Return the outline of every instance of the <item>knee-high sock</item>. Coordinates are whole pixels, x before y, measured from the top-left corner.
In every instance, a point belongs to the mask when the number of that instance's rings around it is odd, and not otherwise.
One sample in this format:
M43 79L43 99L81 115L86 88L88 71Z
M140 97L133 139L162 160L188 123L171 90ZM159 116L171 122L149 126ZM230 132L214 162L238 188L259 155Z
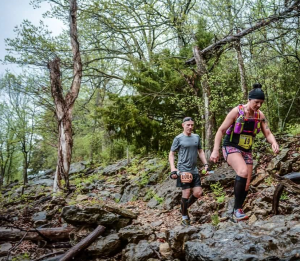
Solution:
M188 199L186 198L182 198L181 201L181 210L182 216L187 216L188 214L187 207L188 209Z
M199 199L192 194L189 198L187 204L187 206L188 208Z
M238 209L242 208L242 205L244 201L245 190L247 178L244 178L237 175L236 178L234 188L235 200L234 209Z
M248 194L248 190L246 191L244 191L242 203L242 206Z

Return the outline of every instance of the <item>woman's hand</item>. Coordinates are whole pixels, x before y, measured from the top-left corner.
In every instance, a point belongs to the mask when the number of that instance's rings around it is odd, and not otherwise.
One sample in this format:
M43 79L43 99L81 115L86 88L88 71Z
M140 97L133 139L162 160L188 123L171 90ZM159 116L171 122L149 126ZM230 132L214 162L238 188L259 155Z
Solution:
M272 143L272 149L274 153L278 154L279 152L279 146L277 142L273 142L275 143Z
M213 151L210 157L210 160L214 162L215 163L218 161L219 157L219 151Z

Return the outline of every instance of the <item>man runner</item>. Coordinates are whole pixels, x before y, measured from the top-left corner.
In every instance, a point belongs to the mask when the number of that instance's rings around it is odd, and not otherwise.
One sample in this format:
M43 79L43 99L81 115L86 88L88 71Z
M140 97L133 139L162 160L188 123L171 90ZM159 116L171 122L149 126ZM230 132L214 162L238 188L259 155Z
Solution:
M188 208L200 197L202 193L201 182L197 166L197 160L198 156L204 165L207 172L208 166L204 152L201 147L201 141L199 135L192 133L194 126L194 120L190 117L185 117L182 122L183 132L174 138L169 155L169 161L171 169L171 173L170 177L173 179L177 179L177 186L182 188L181 210L182 216L182 220L181 224L184 226L190 226L190 219L188 213ZM178 170L181 175L190 175L191 173L192 181L190 182L182 182L180 176L179 178L177 174ZM175 166L175 152L178 151L178 158L177 169ZM192 196L191 194L191 190L193 190Z

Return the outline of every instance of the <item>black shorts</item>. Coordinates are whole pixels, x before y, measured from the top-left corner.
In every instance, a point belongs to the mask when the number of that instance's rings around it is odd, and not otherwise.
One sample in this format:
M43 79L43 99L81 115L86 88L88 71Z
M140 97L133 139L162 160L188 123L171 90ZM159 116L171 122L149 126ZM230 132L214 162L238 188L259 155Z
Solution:
M181 187L183 189L187 189L197 187L201 187L201 183L200 176L199 174L193 174L193 179L191 183L182 183L179 176L177 179L177 182L176 187Z

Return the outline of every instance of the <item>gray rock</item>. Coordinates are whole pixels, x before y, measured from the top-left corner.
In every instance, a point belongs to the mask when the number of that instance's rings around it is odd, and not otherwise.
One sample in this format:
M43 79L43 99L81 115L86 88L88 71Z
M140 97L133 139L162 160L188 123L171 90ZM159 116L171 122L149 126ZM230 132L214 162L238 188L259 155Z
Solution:
M152 258L159 258L158 254L159 250L159 243L157 242L148 243L148 242L144 240L142 241L141 241L137 244L128 244L126 248L122 251L122 260L139 261L147 261L151 259Z
M173 229L174 230L169 230L167 233L168 243L169 241L170 246L174 253L174 257L182 259L184 255L184 243L189 240L189 239L192 235L198 233L200 229L192 226L186 227L178 226Z
M253 260L291 260L284 258L300 255L300 225L297 217L292 215L290 216L275 216L265 221L255 221L252 226L245 223L239 223L225 222L213 233L211 237L203 238L196 240L190 240L185 243L185 260L239 260ZM277 259L272 259L273 257L277 257Z
M168 210L172 209L177 205L180 203L182 193L180 188L177 188L176 185L175 181L168 178L168 179L152 188L154 194L158 197L162 198L164 200L163 201L160 205L155 198L150 199L148 206L150 208L159 208Z
M85 170L86 169L86 165L89 163L85 161L81 161L81 162L74 163L70 165L69 175L73 175L72 174L81 172Z
M120 229L119 231L119 235L121 239L126 241L130 243L137 243L141 240L146 240L154 233L152 229L138 226L134 226L132 225Z
M62 209L62 211L61 215L66 222L70 224L77 225L83 225L81 224L90 225L95 225L95 224L112 227L114 223L118 221L119 217L120 216L105 210L105 209L100 206L86 207L88 208L82 209L81 209L75 206L67 206Z
M12 244L8 243L2 243L4 244L0 244L0 257L5 256L7 255L9 251L12 247Z
M32 181L29 183L36 185L41 185L45 186L52 187L53 185L54 180L52 179L42 179L38 180Z
M97 167L94 171L93 173L96 174L102 174L103 173L103 169L105 169L101 166L99 167Z
M280 165L280 163L286 159L288 154L289 149L287 148L283 149L282 149L278 155L272 159L270 163L268 164L267 169L268 170L278 169Z
M281 162L280 166L279 175L282 176L286 174L291 172L292 170L292 164L293 164L292 160L289 160L285 162Z
M207 223L203 225L200 228L200 230L198 234L199 234L199 239L204 239L211 238L216 230L216 229L217 228L212 225Z
M105 237L101 237L95 241L92 245L88 247L87 251L89 256L93 257L97 257L102 256L100 257L110 256L116 253L119 249L121 245L121 241L118 235L119 234L112 234Z
M127 185L120 200L121 203L125 203L133 200L136 200L138 197L140 189L138 186L134 185L129 185L128 187Z
M147 207L152 208L154 208L159 205L159 202L154 198L153 198L148 202Z
M52 178L55 171L56 170L50 169L46 169L48 170L42 170L40 171L36 174L29 174L28 176L28 180L39 179L44 178L42 179L47 179Z
M46 220L47 213L46 211L42 211L42 212L35 213L32 218L34 222L35 221L42 220Z
M102 172L104 174L102 175L111 176L117 174L118 172L124 170L125 168L128 164L128 163L127 159L123 159L125 160L122 160L114 164L108 166L104 168Z
M119 202L122 196L120 193L114 193L112 197L116 202Z
M222 186L230 186L234 184L234 182L236 175L235 171L230 167L229 167L227 163L224 163L221 167L215 170L214 171L213 173L206 176L202 179L202 185L205 187L209 187L211 183L221 182Z

